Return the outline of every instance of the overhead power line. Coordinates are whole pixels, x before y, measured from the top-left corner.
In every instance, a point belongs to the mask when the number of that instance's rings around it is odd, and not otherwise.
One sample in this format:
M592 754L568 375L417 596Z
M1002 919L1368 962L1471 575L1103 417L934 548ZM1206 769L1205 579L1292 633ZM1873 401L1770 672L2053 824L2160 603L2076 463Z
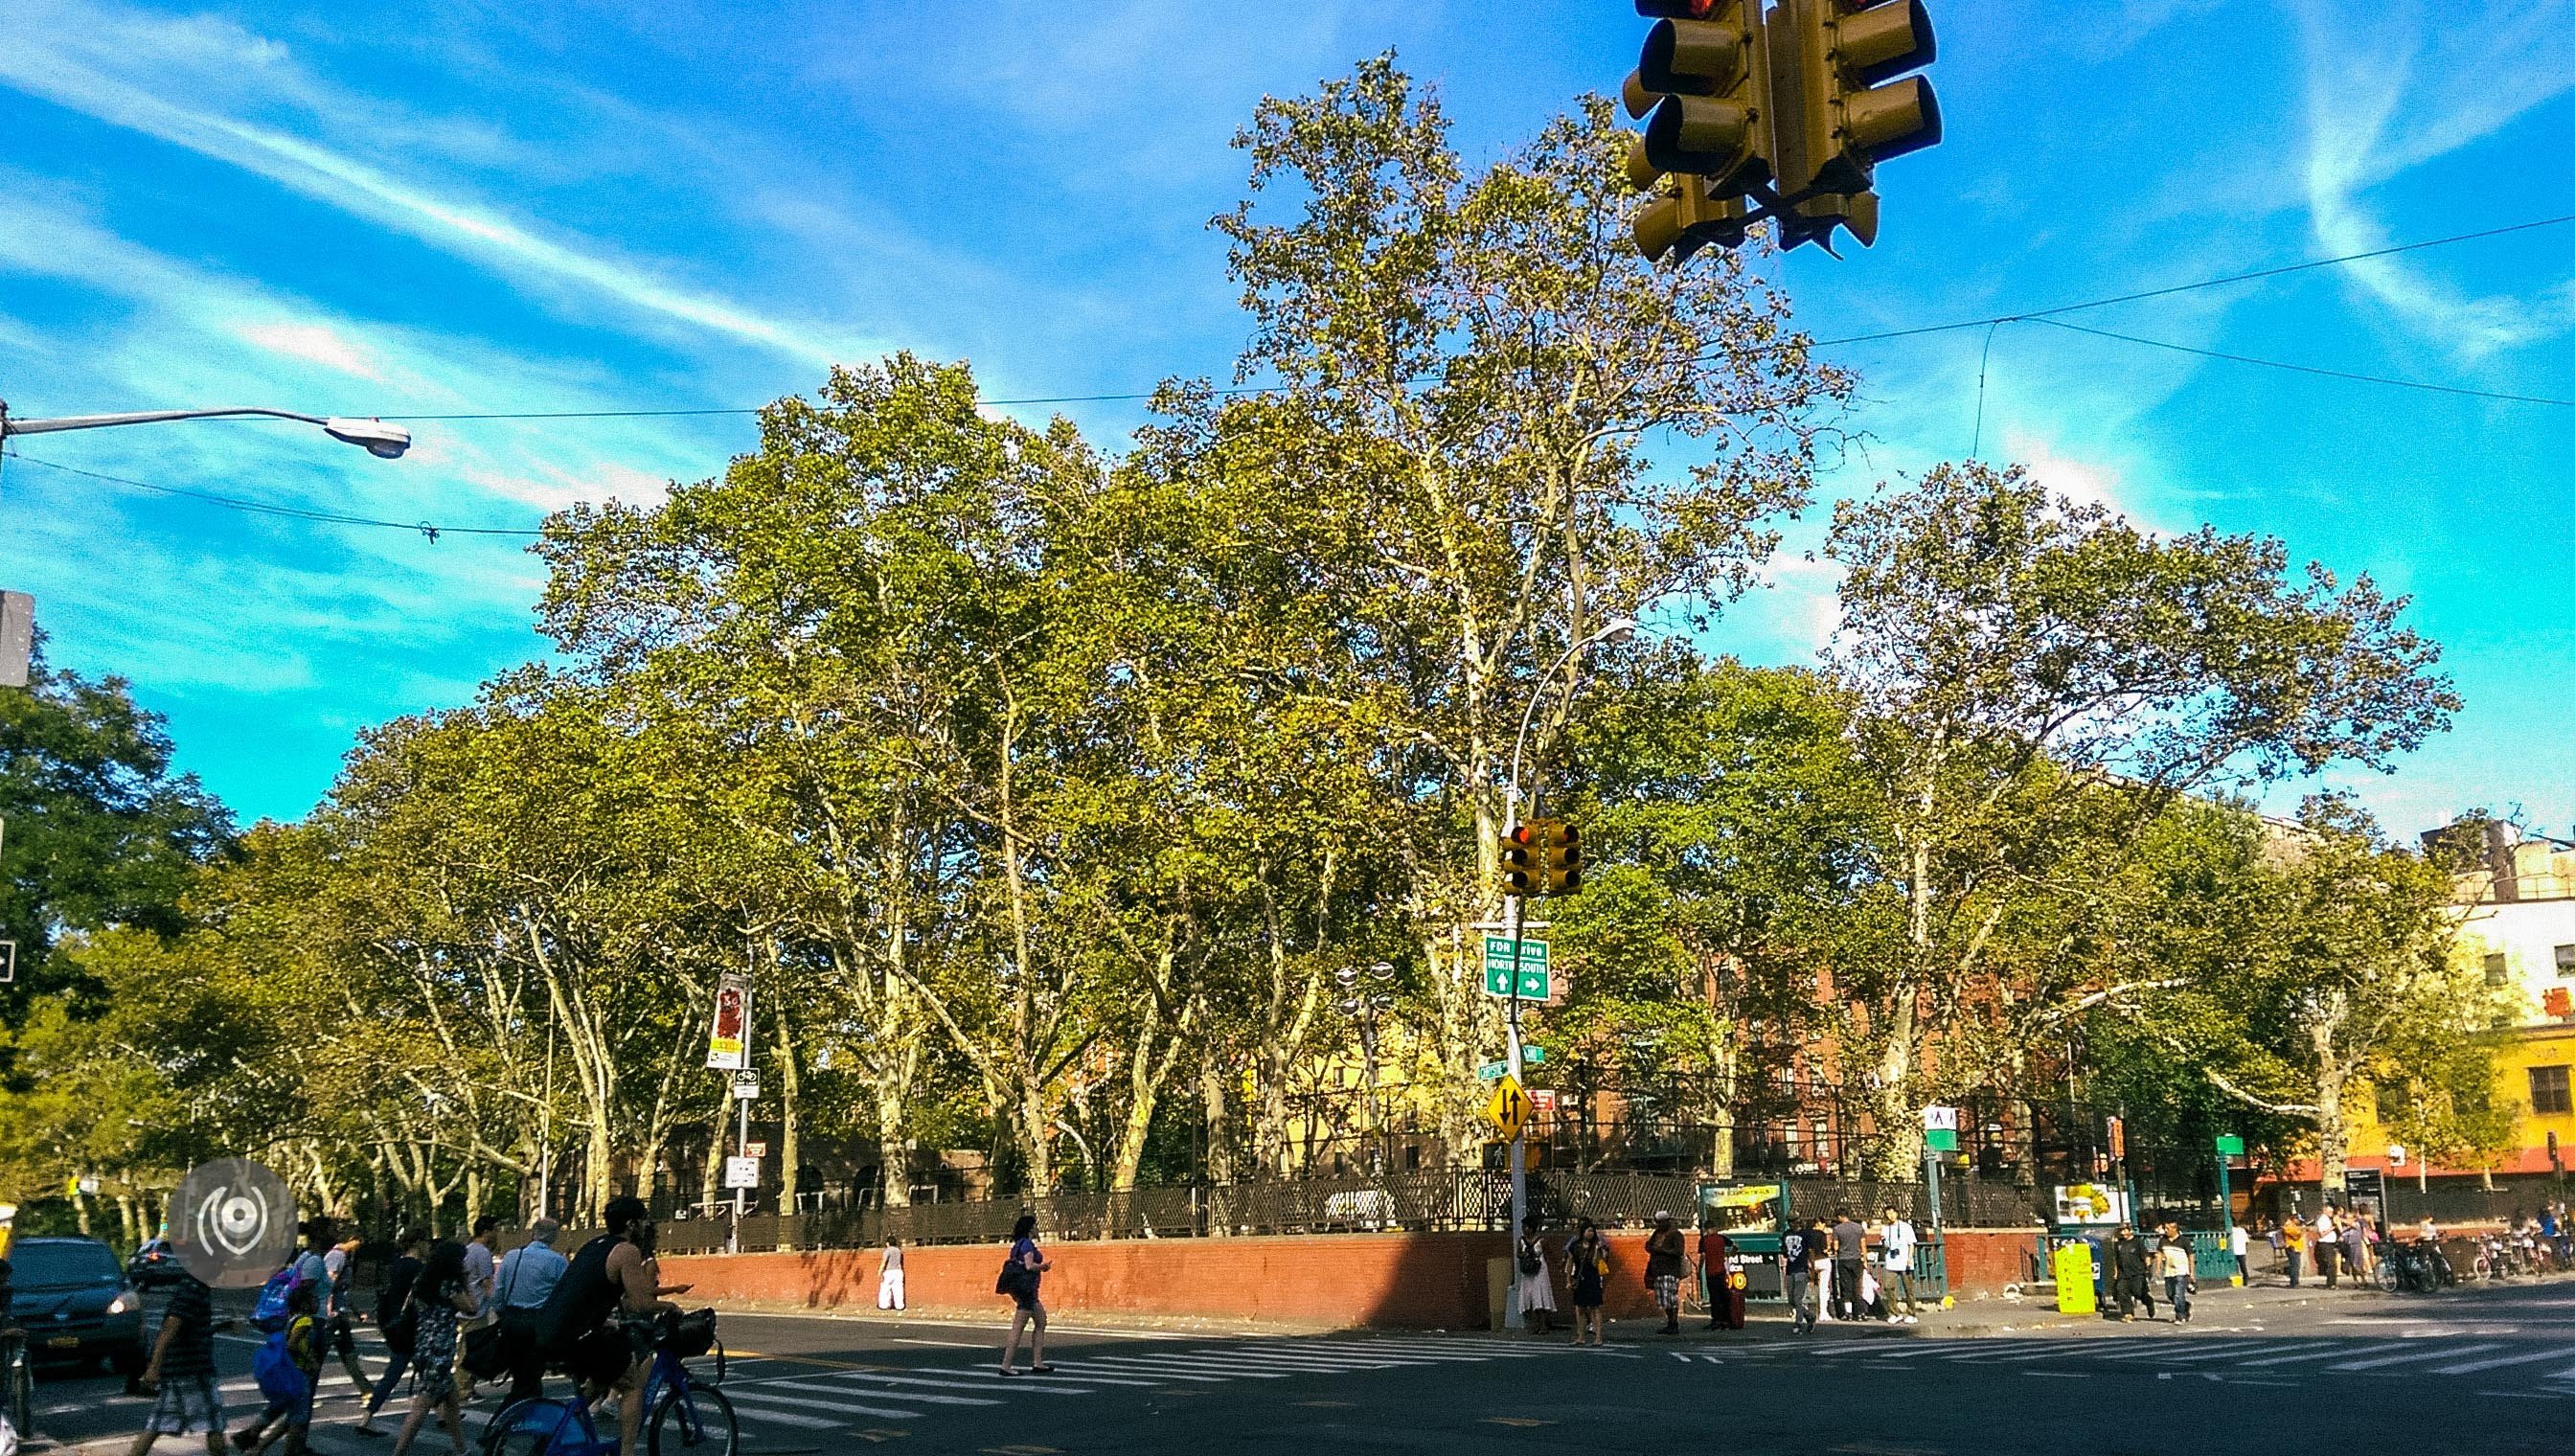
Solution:
M1807 341L1787 341L1749 352L1779 352L1795 348L1835 348L2014 323L2050 321L2061 315L2262 280L2575 223L2573 213L2406 243L2005 314ZM424 414L386 414L375 417L397 423L443 423L744 416L758 414L765 406L625 410ZM1153 398L1156 390L1067 396L981 399L978 404L995 407L1137 402ZM1273 393L1284 387L1252 385L1215 389L1210 393L1221 396ZM2329 377L2337 371L2284 364L2275 366ZM2565 403L2511 396L2488 396L2534 403ZM2156 348L2155 342L2096 332ZM1426 374L1406 380L1407 385L1436 378ZM2380 383L2392 382L2355 375L2346 377ZM2479 395L2476 391L2445 389L2449 393ZM2245 359L2236 362L2262 364L2268 361ZM1725 356L1709 355L1699 363Z
M2249 282L2575 223L2574 213L2441 237L2029 310L1929 325L1767 346L1771 352L1793 348L1835 348L1985 327L1989 357L1992 331L2005 324L2035 323L2140 347L2330 379L2515 404L2575 407L2575 399L2533 396L2387 377L2189 346L2066 322L2062 315ZM544 534L535 528L457 526L397 521L310 509L163 485L66 466L9 450L0 456L55 472L246 513L331 524L419 533L434 542L442 535L533 539ZM376 418L403 423L446 423L754 416L766 406L385 415ZM1157 391L1062 396L982 399L979 404L990 407L1132 402L1151 399ZM1252 385L1213 389L1218 397L1271 393L1283 387ZM1980 366L1977 435L1981 436L1984 372Z
M533 538L544 534L538 529L441 525L427 522L405 522L310 509L157 484L73 467L29 456L12 448L4 458L51 471L166 496L189 499L240 512L346 526L394 529L421 534L433 542L443 535Z
M2575 408L2575 400L2491 391L2354 372L2243 355L2168 342L2069 323L2060 319L2035 316L2020 320L2114 341L2226 362L2267 368L2332 379L2501 402Z

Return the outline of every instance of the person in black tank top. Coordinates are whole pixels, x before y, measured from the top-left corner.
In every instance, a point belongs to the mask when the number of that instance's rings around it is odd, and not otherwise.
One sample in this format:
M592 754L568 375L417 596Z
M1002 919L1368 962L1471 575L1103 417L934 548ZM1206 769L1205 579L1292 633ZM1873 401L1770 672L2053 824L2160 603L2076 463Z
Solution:
M627 1238L624 1229L596 1236L577 1250L543 1309L538 1324L539 1342L559 1359L568 1353L566 1346L604 1325L622 1302L622 1291L607 1277L608 1255Z

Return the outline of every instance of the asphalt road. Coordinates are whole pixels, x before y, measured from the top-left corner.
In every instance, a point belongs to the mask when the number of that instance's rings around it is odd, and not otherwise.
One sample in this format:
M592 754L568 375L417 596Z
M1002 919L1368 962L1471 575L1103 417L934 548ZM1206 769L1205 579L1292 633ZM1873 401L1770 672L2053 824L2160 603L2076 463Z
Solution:
M1567 1450L1948 1456L2259 1452L2365 1443L2368 1450L2562 1452L2575 1425L2575 1283L2554 1282L2415 1298L2353 1293L2291 1307L2207 1298L2193 1327L2042 1321L2043 1328L1959 1337L1906 1328L1829 1326L1803 1339L1770 1322L1739 1334L1664 1340L1640 1326L1614 1330L1604 1351L1476 1334L1226 1337L1083 1328L1071 1311L1051 1347L1058 1373L1005 1381L993 1371L999 1324L727 1314L722 1321L746 1456L895 1449L1025 1456L1105 1452L1310 1452L1338 1449L1556 1456ZM109 1378L44 1380L35 1401L42 1435L93 1451L122 1450L148 1407ZM387 1449L350 1433L357 1404L334 1369L313 1443L326 1456ZM237 1423L256 1411L245 1339L221 1345L219 1359ZM444 1455L445 1437L429 1430L416 1450ZM172 1437L162 1452L203 1450Z

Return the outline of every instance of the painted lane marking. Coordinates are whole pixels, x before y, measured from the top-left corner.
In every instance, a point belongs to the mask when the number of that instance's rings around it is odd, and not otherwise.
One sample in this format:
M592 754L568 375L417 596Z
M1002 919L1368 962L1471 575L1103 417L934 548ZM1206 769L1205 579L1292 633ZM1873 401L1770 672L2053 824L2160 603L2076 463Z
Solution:
M2341 1362L2324 1368L2338 1372L2375 1369L2393 1365L2443 1359L2500 1348L2496 1342L2483 1342L2469 1345L2411 1353L2376 1357L2372 1359Z

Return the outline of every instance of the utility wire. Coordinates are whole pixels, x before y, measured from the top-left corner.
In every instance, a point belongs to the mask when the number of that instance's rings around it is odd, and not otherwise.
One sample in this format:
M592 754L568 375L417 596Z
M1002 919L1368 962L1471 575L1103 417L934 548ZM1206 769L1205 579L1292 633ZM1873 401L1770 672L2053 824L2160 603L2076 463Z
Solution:
M534 538L544 534L538 529L518 528L445 526L426 522L404 522L309 509L168 486L76 468L33 457L13 449L5 452L5 458L51 471L162 495L194 500L235 511L337 525L394 529L421 534L434 544L443 535Z
M2337 380L2501 402L2575 408L2575 399L2530 396L2371 375L2188 346L2065 322L2062 315L2575 223L2575 213L2537 220L2009 314L1811 341L1787 341L1756 352L1839 347L1979 328L1987 330L1978 383L1975 456L1980 447L1986 376L1994 333L2005 323L2035 323L2141 347ZM417 532L434 543L442 534L532 539L544 534L533 528L457 527L387 520L314 510L155 484L61 465L8 450L0 455L51 471L249 513L330 524ZM764 407L706 407L625 410L384 415L375 418L404 423L721 417L759 414ZM1156 392L980 400L985 407L1127 402L1151 399ZM1279 386L1235 386L1209 391L1221 397L1277 392Z
M1741 353L1773 353L1802 348L1834 348L2023 322L2047 322L2061 315L2261 280L2575 223L2575 213L2384 247L2006 314L1825 339L1785 341ZM669 418L755 415L766 406L675 409L382 415L373 417L397 423ZM1155 391L983 400L978 403L990 407L1139 402L1153 398ZM1285 387L1255 385L1210 390L1218 397L1273 393ZM2329 376L2336 372L2293 365L2275 366ZM1423 383L1437 377L1423 374L1403 383ZM1702 363L1726 356L1713 353L1693 361ZM2378 383L2393 383L2364 376L2346 376ZM2478 395L2476 391L2450 390L2455 394ZM2153 341L2127 340L2155 347Z
M2575 408L2575 399L2543 397L2482 390L2353 372L2223 352L2078 325L2052 318L2028 317L2028 322L2130 344L2232 363L2263 367L2332 379L2502 402Z

